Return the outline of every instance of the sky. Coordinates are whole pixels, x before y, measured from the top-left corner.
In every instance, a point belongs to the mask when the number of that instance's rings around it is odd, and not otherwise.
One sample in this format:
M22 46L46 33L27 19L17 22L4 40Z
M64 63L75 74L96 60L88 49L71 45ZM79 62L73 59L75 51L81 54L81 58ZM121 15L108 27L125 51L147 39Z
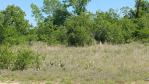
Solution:
M91 0L91 1L88 5L87 7L88 11L95 13L97 10L106 11L107 11L111 8L118 10L119 9L123 7L124 6L134 7L134 0ZM4 10L8 5L13 5L11 4L21 7L22 10L25 11L26 15L26 19L29 20L30 23L34 25L36 24L35 20L32 16L31 8L30 7L31 3L34 3L40 7L42 7L43 0L1 0L0 3L0 10Z

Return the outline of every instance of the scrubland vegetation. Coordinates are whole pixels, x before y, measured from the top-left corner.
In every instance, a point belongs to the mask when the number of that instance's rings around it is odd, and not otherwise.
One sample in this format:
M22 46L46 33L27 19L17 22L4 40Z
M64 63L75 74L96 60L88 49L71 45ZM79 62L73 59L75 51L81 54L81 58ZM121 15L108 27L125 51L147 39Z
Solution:
M22 50L22 48L31 49L32 53L37 53L41 56L46 56L44 57L38 57L43 59L42 64L41 62L39 67L38 65L38 69L35 67L28 67L28 69L21 71L19 70L11 71L11 68L7 69L1 69L0 72L0 80L3 81L7 80L12 81L16 81L16 82L20 81L28 84L33 82L36 84L36 83L59 84L130 84L134 82L136 83L134 84L148 84L147 79L148 81L149 75L148 69L149 63L148 64L149 58L149 44L145 44L135 43L119 45L111 45L107 44L101 45L97 45L85 47L76 47L54 46L47 46L46 44L42 43L35 43L31 46L27 45L15 46L13 46L10 48L14 51L18 50ZM14 68L18 69L22 69L17 67L22 67L22 64L26 63L26 66L31 66L29 62L33 62L29 58L37 55L32 55L27 52L24 52L25 56L24 57L23 53L18 53L21 57L16 60L20 60L21 61L15 61L14 65L18 66ZM9 57L13 55L12 54L5 60L10 60ZM23 58L27 55L30 57ZM16 63L20 62L20 64L17 64ZM13 63L11 66L12 67Z
M20 81L24 82L28 84L28 81L40 83L55 84L132 84L144 84L149 78L149 24L149 0L136 0L135 6L134 8L124 7L117 11L113 9L108 9L110 10L105 12L99 11L92 13L87 10L86 7L90 0L43 0L43 5L41 8L32 2L31 7L33 15L37 23L35 27L25 19L26 13L19 7L14 5L10 5L5 9L0 11L0 81L14 81L18 82ZM70 9L71 7L72 11Z

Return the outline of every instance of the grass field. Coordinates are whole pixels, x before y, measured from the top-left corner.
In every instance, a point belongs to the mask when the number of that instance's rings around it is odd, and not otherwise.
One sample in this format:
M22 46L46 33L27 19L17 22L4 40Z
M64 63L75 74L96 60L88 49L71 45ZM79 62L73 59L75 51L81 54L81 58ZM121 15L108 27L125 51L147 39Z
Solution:
M29 48L45 57L45 59L42 64L42 65L39 71L32 69L30 69L22 71L18 71L0 70L0 80L3 84L6 81L14 81L14 84L18 84L17 82L15 83L15 81L19 81L24 84L33 84L31 83L38 84L90 84L149 84L148 80L149 78L149 44L133 43L129 44L117 45L113 45L107 44L90 46L86 47L76 47L54 46L47 46L46 44L42 43L35 43L31 46L25 45L14 46L11 48L15 49L24 48Z

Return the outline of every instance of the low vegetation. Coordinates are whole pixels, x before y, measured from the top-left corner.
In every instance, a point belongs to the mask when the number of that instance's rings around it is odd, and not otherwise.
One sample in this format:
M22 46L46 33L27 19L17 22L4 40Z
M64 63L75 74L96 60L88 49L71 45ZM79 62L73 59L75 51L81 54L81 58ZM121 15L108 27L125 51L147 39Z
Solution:
M0 78L1 80L18 81L25 82L30 81L34 82L34 81L38 82L54 84L56 83L59 84L87 84L85 83L94 84L130 84L134 82L139 83L139 84L146 83L149 77L148 67L149 65L148 60L149 62L149 44L145 44L135 43L119 45L108 45L110 44L99 45L84 47L74 47L54 46L56 47L48 46L43 43L35 43L31 46L25 45L27 47L31 49L34 53L37 52L42 56L45 56L45 60L41 62L43 63L42 64L38 70L35 68L29 68L25 70L21 71L17 71L3 70L1 68ZM19 68L17 67L16 69L21 69L22 65L20 66L20 64L30 64L30 61L27 56L27 58L23 58L24 56L23 54L29 52L18 53L22 56L18 58L24 61L16 61L17 66L19 66ZM18 49L22 48L22 46L14 46L11 48L14 52L17 48ZM32 58L32 55L28 55L31 56Z
M17 70L24 70L28 68L32 68L30 67L38 69L40 68L41 60L42 62L41 58L42 60L41 55L39 58L39 55L35 53L30 50L25 49L17 50L12 49L7 46L0 46L0 69L3 69L14 70L12 71Z

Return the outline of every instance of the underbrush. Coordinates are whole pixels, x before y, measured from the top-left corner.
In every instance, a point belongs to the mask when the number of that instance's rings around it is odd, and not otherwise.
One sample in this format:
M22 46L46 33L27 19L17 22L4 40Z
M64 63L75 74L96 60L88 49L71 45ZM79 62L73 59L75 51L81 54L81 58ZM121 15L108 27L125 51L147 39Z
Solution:
M7 46L0 46L0 69L4 69L15 70L24 70L30 68L34 68L39 69L41 64L42 58L43 57L38 54L34 52L29 49L25 49L24 47L24 49L16 50L16 51L12 49Z

